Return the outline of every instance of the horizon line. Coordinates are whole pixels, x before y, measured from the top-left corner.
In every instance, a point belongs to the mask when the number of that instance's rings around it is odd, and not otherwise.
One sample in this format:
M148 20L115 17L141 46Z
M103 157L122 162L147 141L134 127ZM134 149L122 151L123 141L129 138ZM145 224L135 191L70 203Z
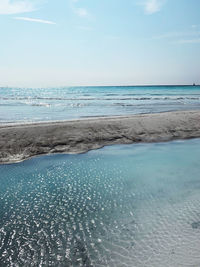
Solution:
M181 87L185 87L194 86L192 87L200 86L200 84L196 84L195 83L191 84L152 84L146 85L148 84L140 85L106 85L66 85L58 86L60 85L54 86L10 86L8 85L4 86L0 86L0 88L51 88L56 87L60 88L69 87L174 87L172 86Z

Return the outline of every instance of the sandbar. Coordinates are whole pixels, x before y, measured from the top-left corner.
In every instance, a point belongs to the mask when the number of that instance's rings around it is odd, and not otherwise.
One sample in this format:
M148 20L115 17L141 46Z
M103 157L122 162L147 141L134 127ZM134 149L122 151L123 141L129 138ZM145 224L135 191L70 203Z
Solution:
M0 164L19 162L34 156L55 153L82 153L108 145L119 144L129 144L139 142L162 142L177 139L183 139L196 138L200 137L200 111L174 111L161 113L111 117L99 117L67 121L49 122L26 124L0 125Z

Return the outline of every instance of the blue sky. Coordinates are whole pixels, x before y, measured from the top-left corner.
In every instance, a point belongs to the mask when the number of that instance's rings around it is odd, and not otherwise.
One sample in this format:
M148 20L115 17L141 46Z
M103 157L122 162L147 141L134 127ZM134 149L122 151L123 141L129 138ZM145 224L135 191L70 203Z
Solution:
M83 85L132 85L155 84L183 84L200 83L200 0L194 0L59 0L0 0L0 86L60 86Z

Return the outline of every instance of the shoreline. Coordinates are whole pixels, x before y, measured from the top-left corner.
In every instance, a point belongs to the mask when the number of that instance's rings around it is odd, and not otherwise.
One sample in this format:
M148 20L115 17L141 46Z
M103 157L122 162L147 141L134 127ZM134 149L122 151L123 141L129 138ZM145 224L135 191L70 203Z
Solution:
M179 139L187 139L200 137L200 110L194 111L177 111L157 113L133 115L128 116L96 117L64 121L32 123L5 125L0 125L0 164L16 163L38 155L52 154L57 153L75 154L87 152L90 150L97 149L107 145L122 144L127 144L143 142L161 142Z

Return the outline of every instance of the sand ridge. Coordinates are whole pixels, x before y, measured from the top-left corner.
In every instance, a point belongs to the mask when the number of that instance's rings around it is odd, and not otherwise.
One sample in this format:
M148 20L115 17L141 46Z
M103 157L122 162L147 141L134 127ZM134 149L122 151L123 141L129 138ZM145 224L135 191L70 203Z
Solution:
M174 112L168 112L152 114L144 114L127 116L107 117L99 117L80 120L26 124L16 125L0 125L0 163L11 163L21 161L37 155L56 153L82 153L94 149L100 148L106 145L119 144L128 144L138 142L160 142L178 139L184 139L200 137L200 111L178 111Z

